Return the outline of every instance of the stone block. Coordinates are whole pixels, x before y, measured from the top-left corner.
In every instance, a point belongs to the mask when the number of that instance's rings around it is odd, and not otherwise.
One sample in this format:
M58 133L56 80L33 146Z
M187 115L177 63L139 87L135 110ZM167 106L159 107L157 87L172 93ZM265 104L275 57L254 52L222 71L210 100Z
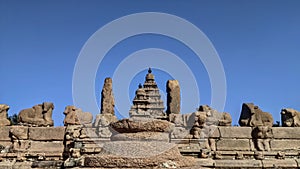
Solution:
M28 140L15 140L13 143L13 150L15 151L24 152L22 151L27 151L30 146L30 141Z
M112 136L111 139L113 141L162 141L169 142L169 133L155 132L138 132L136 133L120 133Z
M293 140L287 139L283 139L285 140L271 140L271 150L275 151L290 150L295 150L300 149L300 141L295 139Z
M300 127L273 127L272 129L274 138L277 139L300 139Z
M59 152L63 153L64 149L64 146L62 141L45 142L35 141L31 141L31 145L29 149L29 152L39 152L43 153L50 152L50 153L55 152Z
M297 164L296 160L292 159L279 160L277 159L269 159L267 160L262 160L263 169L264 168L278 168L285 169L283 168L290 169L296 169L298 167Z
M237 150L240 151L245 151L250 150L250 144L249 139L220 139L222 140L218 140L216 144L216 147L218 151L226 150L231 151Z
M220 132L220 137L223 138L252 138L251 134L252 130L252 128L250 127L218 127L218 128Z
M25 162L16 162L12 167L12 169L31 169L32 162L27 162L23 161Z
M29 128L29 139L33 140L44 141L60 140L60 141L64 140L65 131L65 127L33 127Z
M218 169L225 169L230 168L230 169L251 168L262 168L262 162L259 160L215 160L215 168Z
M11 127L9 126L1 126L0 129L0 141L10 141L11 139L9 136L9 131Z
M82 128L80 138L97 138L98 136L96 132L96 128Z
M173 131L171 133L171 138L174 139L181 139L188 138L190 134L190 131L187 129L183 127L175 127Z
M10 131L10 133L13 137L13 139L24 140L28 139L28 127L26 126L11 126L9 133Z
M0 161L0 169L12 169L13 165L15 162L6 161L2 161L1 163Z

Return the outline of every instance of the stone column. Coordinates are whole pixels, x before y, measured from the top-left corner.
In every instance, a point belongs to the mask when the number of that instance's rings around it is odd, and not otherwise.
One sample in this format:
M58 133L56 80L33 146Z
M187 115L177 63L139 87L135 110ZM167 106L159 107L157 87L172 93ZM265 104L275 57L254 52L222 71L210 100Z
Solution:
M167 83L166 87L167 93L167 115L172 114L170 113L176 114L180 114L180 89L179 82L176 80L168 80Z
M115 114L114 109L115 103L113 94L112 89L112 79L110 78L106 78L104 82L103 88L101 94L101 114L110 114L114 115Z

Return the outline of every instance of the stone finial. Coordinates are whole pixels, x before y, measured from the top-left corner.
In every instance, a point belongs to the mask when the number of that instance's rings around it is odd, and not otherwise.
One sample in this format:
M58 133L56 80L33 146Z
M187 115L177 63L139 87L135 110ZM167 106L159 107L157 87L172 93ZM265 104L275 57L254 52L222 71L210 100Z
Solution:
M168 115L172 113L177 114L181 113L180 112L180 105L181 101L180 90L179 82L176 80L168 80L167 83L166 87L167 91L167 113Z
M290 108L286 108L281 110L281 114L282 126L285 127L300 127L300 112L296 110Z
M242 109L239 121L240 126L247 126L251 127L262 126L267 126L272 127L273 125L273 118L271 114L267 112L263 112L260 108L252 103L244 103L242 107Z
M75 107L76 106L66 106L64 113L65 115L64 124L65 126L70 125L78 125L83 124L88 125L86 124L91 124L93 119L93 115L92 114L88 112L84 112L80 109Z
M44 102L41 104L36 105L31 108L25 109L20 111L18 117L18 123L31 126L53 126L54 124L53 120L52 119L52 112L54 108L54 104L50 102Z
M11 124L9 120L7 118L7 111L8 111L10 107L8 105L4 104L0 104L0 126L9 126Z
M114 115L115 114L114 109L115 104L114 97L112 89L112 79L110 78L106 78L104 82L103 88L101 94L101 114L110 114Z

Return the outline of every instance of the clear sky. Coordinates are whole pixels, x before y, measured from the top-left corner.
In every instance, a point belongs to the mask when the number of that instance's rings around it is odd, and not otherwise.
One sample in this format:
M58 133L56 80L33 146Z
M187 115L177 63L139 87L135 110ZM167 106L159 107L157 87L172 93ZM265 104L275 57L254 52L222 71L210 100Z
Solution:
M174 15L184 19L193 24L205 34L211 42L218 54L224 69L226 80L226 99L224 111L229 112L233 118L233 125L238 123L242 102L253 102L266 111L271 113L276 121L280 121L280 109L288 107L300 110L299 76L300 68L300 1L296 0L283 1L271 0L258 0L248 1L244 0L204 1L130 1L126 0L96 1L49 1L28 1L0 0L0 48L1 68L0 103L8 104L11 108L9 114L17 113L21 110L46 101L54 102L55 106L53 117L56 126L61 126L64 118L63 113L65 106L73 104L72 82L74 67L80 52L87 41L97 30L114 20L127 15L145 12L160 12ZM182 113L193 112L200 104L211 104L212 90L207 70L199 58L188 46L177 40L166 36L151 34L142 34L125 39L114 46L105 56L98 68L93 84L87 84L86 88L94 90L98 104L101 90L105 77L112 77L123 61L137 51L156 48L171 52L179 57L189 68L193 73L198 86L198 91L188 91L194 89L185 86L185 84L194 84L188 77L179 82L185 87L181 90L186 93L195 93L195 95L186 94L182 99ZM122 112L116 111L119 118L125 117L128 112L135 91L139 83L143 83L146 72L151 63L130 77L126 72L120 75L130 80L130 85L124 86L129 90L114 95L124 96L129 95L129 100L116 99L116 106L125 108ZM165 81L177 75L157 66L153 70L164 99L165 97ZM113 78L114 86L126 85L121 79ZM116 28L121 31L140 26L139 24ZM153 56L154 62L167 62L166 59ZM114 38L116 34L108 34L106 38ZM133 68L135 64L128 64L128 69ZM200 100L194 97L200 92ZM180 66L174 65L177 70L182 70ZM169 31L175 31L180 28L174 28ZM83 111L90 111L85 106ZM103 39L103 44L108 39ZM95 115L99 112L91 112ZM99 44L99 48L104 47ZM86 76L83 72L82 76Z

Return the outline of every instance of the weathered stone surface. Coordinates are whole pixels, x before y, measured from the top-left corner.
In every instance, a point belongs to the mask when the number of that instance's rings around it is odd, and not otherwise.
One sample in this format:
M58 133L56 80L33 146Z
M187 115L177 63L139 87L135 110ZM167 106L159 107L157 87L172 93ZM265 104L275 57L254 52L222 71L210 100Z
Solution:
M0 104L0 126L8 126L12 123L7 119L7 111L8 111L10 107L8 105L4 104Z
M252 128L250 127L218 127L218 128L220 132L220 136L223 138L252 138L251 134L252 130Z
M176 127L181 127L192 128L193 124L194 126L195 120L195 113L191 113L187 114L169 114L169 120L170 122L175 124Z
M174 144L159 142L152 142L154 141L149 142L131 141L130 142L126 141L118 141L116 142L105 143L103 151L102 151L99 156L86 156L84 162L85 166L90 167L99 167L122 168L134 168L157 167L161 167L169 161L173 161L176 167L177 168L191 166L196 162L191 158L183 157L180 153L177 148Z
M282 168L290 169L294 169L298 168L296 160L292 159L279 160L273 159L269 159L265 160L262 160L262 164L263 166L261 167L266 168L279 168L284 169Z
M63 163L62 161L34 161L31 166L33 168L61 168Z
M110 123L118 121L117 117L115 115L106 113L104 114L98 114L96 117L96 119L94 123L94 127L107 127L111 124Z
M268 126L257 126L259 127L255 127L252 131L252 137L255 144L253 145L255 146L257 150L262 151L270 151L270 139L273 137L272 128Z
M24 162L16 162L12 167L12 169L31 169L32 162L26 162L28 161Z
M143 118L131 118L129 119L123 119L116 122L110 124L111 127L115 130L120 133L126 133L145 132L170 132L173 130L174 126L173 124L168 122L169 121L155 119Z
M155 132L139 132L137 133L125 133L113 135L111 138L112 141L162 141L169 142L169 133Z
M79 125L68 125L66 128L66 134L65 132L66 137L65 135L66 140L70 140L72 139L79 138L81 134L81 129L82 131L83 126Z
M242 109L239 121L240 126L247 126L251 127L262 126L262 125L272 127L273 125L273 118L271 114L267 112L263 112L260 108L252 103L244 103L242 107Z
M273 135L275 139L300 139L300 128L296 127L273 127L272 129Z
M250 150L250 144L249 139L221 139L216 142L216 147L218 151L221 150L219 151L225 150L229 150L233 151L236 150L243 151Z
M259 160L215 160L215 168L218 169L229 169L252 168L262 168L262 162Z
M9 136L9 134L10 126L1 126L0 129L0 141L10 141L11 139Z
M114 108L115 104L114 97L112 89L112 79L110 78L106 78L104 82L103 88L101 94L101 114L110 114L114 115Z
M64 147L63 142L61 141L44 142L39 141L31 141L30 144L30 148L27 150L30 152L40 152L45 153L49 152L50 153L55 152L59 152L63 153Z
M183 127L175 127L171 133L171 138L174 139L179 139L190 138L190 133L189 129L187 129Z
M24 126L13 126L9 129L11 130L9 131L13 139L17 139L21 140L24 139L22 140L28 139L28 127Z
M91 124L93 119L93 115L89 112L84 112L79 108L74 107L76 106L66 106L64 113L65 115L64 124L65 126L70 125L76 125L87 124Z
M285 127L300 127L300 112L296 110L290 108L286 108L281 110L281 114L282 126Z
M98 137L97 133L97 129L95 128L82 128L81 131L80 138L94 138Z
M271 140L271 150L277 151L290 150L295 150L300 149L300 141L298 140L292 139L294 140L288 139L281 139L283 140L279 139L281 140Z
M22 152L27 151L29 149L30 145L30 141L28 140L14 140L13 145L13 151Z
M65 131L65 127L46 128L42 127L36 127L32 128L33 127L29 128L29 138L32 140L46 141L59 140L64 140Z
M54 124L53 120L52 119L52 112L54 108L54 104L50 102L44 102L41 104L36 105L31 108L25 109L20 111L18 117L18 122L22 124L36 126L53 126Z
M178 81L176 80L168 80L167 83L166 87L167 93L167 111L166 111L168 115L172 113L175 114L179 114L180 112L180 103L181 105L180 98L181 100L180 91L180 86Z
M96 133L97 131L98 136L101 138L110 138L112 135L112 131L111 133L110 127L98 127Z

